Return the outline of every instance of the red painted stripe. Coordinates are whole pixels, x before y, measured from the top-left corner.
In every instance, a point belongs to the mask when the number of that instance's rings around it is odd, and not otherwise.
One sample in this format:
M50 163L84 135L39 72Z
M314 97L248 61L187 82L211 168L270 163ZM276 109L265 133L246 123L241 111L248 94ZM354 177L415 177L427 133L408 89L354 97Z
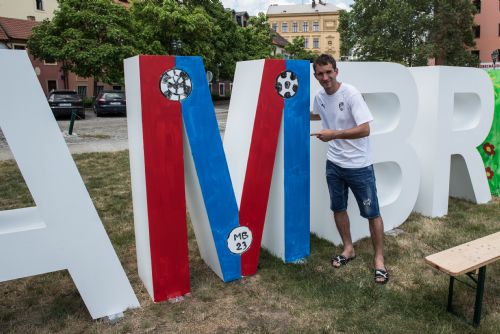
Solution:
M253 235L252 245L247 252L242 254L242 275L246 276L255 274L257 268L264 224L278 140L284 106L284 100L277 93L275 89L275 81L279 74L287 68L284 60L266 60L265 62L253 130L245 179L240 207L240 225L249 227Z
M189 274L188 244L187 237L183 155L182 122L181 103L167 100L161 92L159 86L160 78L165 71L175 66L175 57L165 56L140 56L140 72L143 134L147 202L154 297L155 303L171 298L183 295L190 291Z

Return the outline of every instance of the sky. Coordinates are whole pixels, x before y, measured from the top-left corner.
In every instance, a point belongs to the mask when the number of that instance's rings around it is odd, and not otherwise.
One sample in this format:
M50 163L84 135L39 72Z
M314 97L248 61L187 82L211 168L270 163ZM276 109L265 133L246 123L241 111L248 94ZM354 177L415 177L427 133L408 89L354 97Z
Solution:
M231 8L237 11L247 11L251 15L255 15L262 12L266 13L269 5L274 4L284 5L301 4L307 4L312 2L312 0L221 0L225 8ZM324 2L334 4L341 8L348 9L350 5L355 1L353 0L323 0ZM320 2L316 0L317 4Z

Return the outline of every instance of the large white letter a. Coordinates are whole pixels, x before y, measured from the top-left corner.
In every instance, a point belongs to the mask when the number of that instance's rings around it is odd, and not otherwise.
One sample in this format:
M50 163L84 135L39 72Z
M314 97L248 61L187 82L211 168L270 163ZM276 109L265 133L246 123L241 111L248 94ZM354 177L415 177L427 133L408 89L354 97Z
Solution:
M0 125L35 202L37 207L19 209L0 212L0 282L64 269L68 270L93 319L119 314L128 308L140 306L123 270L61 134L41 89L26 52L22 51L0 50Z

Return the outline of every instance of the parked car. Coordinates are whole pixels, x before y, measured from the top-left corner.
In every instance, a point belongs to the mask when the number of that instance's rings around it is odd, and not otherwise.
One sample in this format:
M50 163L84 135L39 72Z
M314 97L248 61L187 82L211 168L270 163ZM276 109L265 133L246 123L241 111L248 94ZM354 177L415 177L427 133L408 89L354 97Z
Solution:
M126 103L125 92L121 91L101 91L96 98L94 102L93 107L94 111L98 117L107 114L122 114L126 115Z
M62 116L71 116L72 112L76 112L77 116L82 119L85 119L85 112L81 96L77 94L77 92L69 90L53 90L49 93L48 100L49 104L52 110L55 117Z

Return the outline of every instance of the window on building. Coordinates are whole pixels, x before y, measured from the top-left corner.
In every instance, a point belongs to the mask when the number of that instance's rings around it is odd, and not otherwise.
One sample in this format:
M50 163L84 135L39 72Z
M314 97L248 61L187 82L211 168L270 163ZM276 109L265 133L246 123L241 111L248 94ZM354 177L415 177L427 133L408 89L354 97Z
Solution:
M308 22L304 21L302 27L302 31L304 32L308 32Z
M276 32L278 31L278 24L276 23L272 23L272 30Z
M313 30L314 32L318 32L319 30L319 22L315 21L317 22L313 22Z
M13 47L14 50L25 50L26 48L26 46L24 45L18 44L14 44Z
M97 96L100 92L104 90L104 86L100 85L97 86L97 92L96 90L95 96Z
M500 36L500 24L499 22L498 29L498 36ZM499 2L500 4L500 1Z
M309 43L309 40L306 36L304 39L304 47L305 49L309 48L308 41Z
M319 38L313 38L313 48L319 48Z
M481 12L481 0L474 0L473 2L476 8L478 14L479 13Z
M113 90L117 90L121 91L122 90L122 86L120 85L113 85Z
M43 5L43 0L36 0L36 9L42 11L44 10Z
M298 32L298 24L297 22L293 22L292 25L292 32Z
M282 32L288 32L288 27L287 22L283 22L282 25Z
M49 92L53 90L56 90L57 88L57 81L55 80L48 80L47 83L47 91Z
M49 60L44 60L44 64L47 65L57 65L57 62L53 59L47 59Z
M475 38L480 38L481 32L480 26L475 26L474 28L474 32Z
M219 83L219 96L225 96L225 84L223 83Z
M82 98L87 96L87 86L77 86L77 87L78 96L79 94Z

